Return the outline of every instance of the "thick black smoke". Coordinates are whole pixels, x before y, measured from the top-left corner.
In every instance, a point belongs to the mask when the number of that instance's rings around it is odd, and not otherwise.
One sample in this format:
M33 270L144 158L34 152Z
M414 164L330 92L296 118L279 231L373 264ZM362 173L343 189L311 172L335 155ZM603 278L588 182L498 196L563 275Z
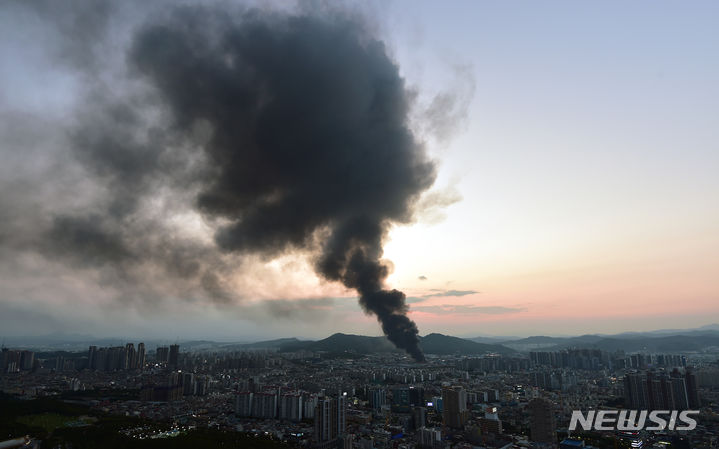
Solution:
M248 10L228 4L191 7L101 0L91 9L82 1L4 2L0 21L14 31L6 41L21 42L25 27L13 25L27 22L41 48L27 52L46 59L49 72L73 80L57 97L60 107L33 109L31 115L0 102L0 153L4 157L0 169L0 282L16 277L13 273L45 273L50 283L84 295L86 285L103 298L124 300L151 309L166 299L234 304L248 296L270 297L276 293L257 293L252 263L291 253L309 254L319 276L358 291L363 309L378 318L388 339L420 361L417 326L408 318L404 293L385 288L389 267L382 261L384 241L392 224L411 222L415 213L446 202L443 195L422 195L434 182L436 168L409 124L412 111L414 129L438 134L453 121L452 97L432 102L430 114L417 114L416 94L408 90L384 44L369 31L361 16L346 11L280 12ZM301 302L268 301L267 311L276 317L288 316ZM277 280L281 291L290 280ZM14 291L24 293L23 280Z
M255 12L232 18L193 9L179 11L169 20L144 27L136 36L129 55L131 66L154 86L173 119L173 133L203 127L212 131L204 147L212 168L197 199L197 206L205 215L223 218L227 223L215 234L216 243L226 251L255 252L272 255L286 250L309 247L320 235L324 239L315 265L319 274L358 291L363 310L376 315L389 339L417 360L422 360L416 324L406 316L407 308L403 292L383 289L389 269L381 262L383 241L391 223L410 221L417 197L434 183L436 168L408 127L410 94L383 43L371 37L354 21L308 16L285 16Z

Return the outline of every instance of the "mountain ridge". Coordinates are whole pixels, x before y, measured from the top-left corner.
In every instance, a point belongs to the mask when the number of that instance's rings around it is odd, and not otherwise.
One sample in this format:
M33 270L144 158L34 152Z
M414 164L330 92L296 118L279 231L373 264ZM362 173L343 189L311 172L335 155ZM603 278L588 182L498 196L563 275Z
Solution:
M719 346L719 324L709 324L693 329L664 329L647 332L627 332L616 334L588 334L576 336L551 336L537 335L523 338L515 337L494 337L482 336L471 338L432 333L419 338L426 353L471 355L489 353L509 354L536 350L553 351L570 348L588 348L612 351L620 349L628 352L639 351L699 351L708 347ZM346 350L361 353L398 351L384 336L368 336L352 334L336 333L322 339L316 340L291 337L254 341L216 341L204 339L174 340L185 350L191 351L206 350L297 350L304 349L329 352ZM170 344L170 339L114 337L95 338L89 335L54 333L42 336L3 337L5 347L75 351L87 350L88 345L107 346L123 345L127 342L144 342L150 352L157 346Z

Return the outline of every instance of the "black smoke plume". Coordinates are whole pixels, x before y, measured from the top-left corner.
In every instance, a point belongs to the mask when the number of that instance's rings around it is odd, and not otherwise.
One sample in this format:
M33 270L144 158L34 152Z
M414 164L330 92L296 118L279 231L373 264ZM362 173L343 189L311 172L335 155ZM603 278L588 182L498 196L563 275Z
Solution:
M155 87L172 115L175 132L190 129L200 123L212 131L205 147L212 169L197 199L197 207L206 215L223 218L229 223L219 229L214 240L223 250L275 254L290 249L308 247L318 234L325 238L315 265L321 276L357 290L365 312L376 315L388 339L418 360L423 360L416 325L406 315L408 309L403 292L383 288L389 269L381 262L383 241L391 223L411 221L413 203L435 180L435 167L409 128L410 95L395 63L390 58L383 43L370 37L356 22L334 16L332 20L314 16L282 16L252 11L234 19L193 9L177 12L169 21L144 27L136 37L129 55L132 66Z
M76 80L72 101L60 118L47 117L48 126L0 107L0 129L5 145L0 147L6 164L18 159L23 171L0 165L0 266L12 268L15 260L34 266L37 258L19 257L27 252L42 256L59 273L78 275L113 298L151 306L165 298L235 303L245 294L232 281L253 275L242 263L296 252L310 254L318 276L358 291L363 311L376 316L389 340L421 361L417 325L408 318L405 295L384 285L390 268L383 260L383 243L392 225L410 222L429 196L419 197L433 185L437 169L410 126L410 116L430 122L429 130L440 129L449 122L441 119L450 100L439 101L431 115L416 115L415 94L408 89L385 45L358 14L336 10L285 12L240 9L228 4L191 7L169 7L101 0L91 9L83 1L3 3L8 12L23 17L32 10L41 20L36 29L58 66ZM276 316L291 313L282 307L269 310Z

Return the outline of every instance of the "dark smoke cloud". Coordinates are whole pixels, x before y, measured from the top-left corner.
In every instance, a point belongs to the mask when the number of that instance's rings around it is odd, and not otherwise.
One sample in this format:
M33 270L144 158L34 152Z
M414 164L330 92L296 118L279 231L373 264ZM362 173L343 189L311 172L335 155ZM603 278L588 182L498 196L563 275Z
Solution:
M384 286L391 267L382 260L382 246L391 225L411 222L420 208L456 201L433 198L424 206L419 197L433 185L437 168L409 127L414 94L410 92L385 46L356 15L335 11L319 13L286 13L207 6L171 8L135 29L120 70L109 74L102 71L117 65L103 60L103 52L119 44L109 31L129 28L112 22L119 13L105 1L88 10L76 6L58 16L57 31L66 37L57 54L87 82L68 133L62 139L88 176L78 186L94 186L92 193L80 195L85 201L69 201L33 223L30 246L51 260L61 259L76 268L102 271L101 281L120 286L126 297L162 296L197 297L204 295L229 303L241 298L229 282L245 257L255 255L267 259L295 252L310 253L318 275L358 291L363 311L376 316L389 339L417 360L422 360L416 324L407 317L408 306L404 293ZM201 214L214 239L208 241L185 233L166 218L189 212ZM430 130L446 129L442 111L454 111L451 98L444 98L428 121ZM272 313L284 316L295 313L295 305L278 301L267 308ZM54 2L40 2L37 8L46 20L54 18ZM83 33L71 35L75 27L83 28Z
M418 347L417 327L408 317L404 293L383 288L389 270L381 261L383 241L392 223L411 221L413 204L435 179L435 167L408 127L409 96L395 63L388 57L384 44L367 36L357 23L310 16L289 17L250 12L235 20L203 14L194 9L178 11L168 22L146 26L136 37L129 56L134 68L155 86L172 115L174 131L180 132L201 123L211 129L211 136L204 148L214 173L198 194L197 205L204 214L230 221L216 232L215 241L225 251L257 252L273 255L289 249L307 247L320 232L325 238L317 259L316 270L327 279L338 281L360 293L360 303L366 312L376 315L389 339L418 360L424 359Z

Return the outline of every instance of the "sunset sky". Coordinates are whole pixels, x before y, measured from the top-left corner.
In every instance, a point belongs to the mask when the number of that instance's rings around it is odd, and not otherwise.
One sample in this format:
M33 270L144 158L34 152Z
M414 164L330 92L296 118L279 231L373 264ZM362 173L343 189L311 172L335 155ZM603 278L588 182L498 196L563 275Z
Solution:
M442 161L444 179L455 184L464 199L445 211L447 218L442 224L397 230L386 250L397 268L392 280L399 285L481 291L455 300L433 299L433 303L508 307L522 312L492 315L480 313L437 316L416 313L414 318L444 326L472 326L493 333L601 332L695 326L719 319L719 145L719 64L711 55L719 51L719 8L710 2L676 3L625 2L571 3L457 2L448 7L429 2L413 9L398 3L392 11L407 13L391 21L402 67L409 78L411 67L422 67L417 78L429 84L442 76L440 63L421 65L424 60L447 61L472 68L476 89L467 117L466 128L447 148L436 152ZM416 282L418 271L427 276L426 282Z
M404 291L421 335L436 332L460 336L569 335L693 327L719 322L719 59L719 4L715 2L621 1L583 2L405 1L348 4L384 43L413 96L412 128L438 166L438 180L422 198L413 223L392 226L383 255L394 266L386 285ZM223 283L232 292L221 300L206 299L162 281L128 295L117 276L97 267L78 268L25 241L32 233L19 231L46 221L59 210L84 210L83 202L103 193L66 154L68 128L78 120L75 111L90 89L73 64L57 63L69 30L58 19L12 2L0 6L0 199L0 269L0 336L75 333L97 336L245 340L284 337L321 338L336 332L381 335L376 319L361 312L355 292L315 275L310 254L298 250L277 256L241 255ZM143 15L129 7L109 14L108 41L98 70L106 81L121 73L129 34L143 21ZM148 213L178 234L210 246L214 230L197 211L176 207L157 192L158 200ZM443 121L427 119L433 103L445 99L449 106Z

